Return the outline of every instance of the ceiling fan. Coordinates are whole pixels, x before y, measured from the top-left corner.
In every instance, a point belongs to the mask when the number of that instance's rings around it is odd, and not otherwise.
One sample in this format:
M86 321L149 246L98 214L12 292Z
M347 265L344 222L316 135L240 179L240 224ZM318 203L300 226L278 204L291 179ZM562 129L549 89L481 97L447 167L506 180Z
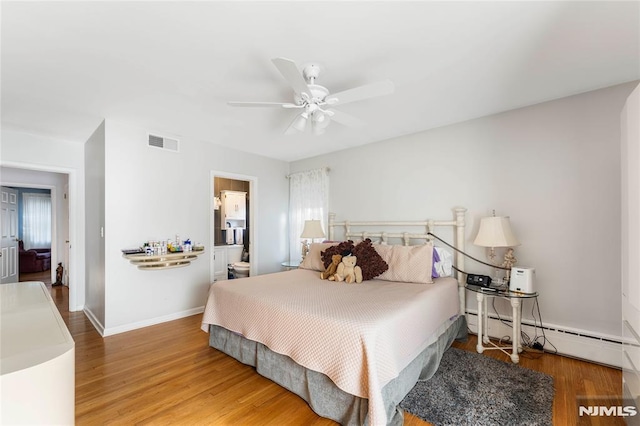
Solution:
M311 127L313 134L319 135L324 133L331 120L347 126L355 127L364 126L364 122L357 118L333 108L335 106L393 93L395 87L391 81L386 80L357 87L332 94L326 88L315 83L319 75L320 69L318 65L312 63L305 66L301 73L294 61L286 58L274 58L272 61L281 74L294 90L293 102L228 102L230 106L247 107L274 107L300 110L286 130L285 134L304 132L307 127Z

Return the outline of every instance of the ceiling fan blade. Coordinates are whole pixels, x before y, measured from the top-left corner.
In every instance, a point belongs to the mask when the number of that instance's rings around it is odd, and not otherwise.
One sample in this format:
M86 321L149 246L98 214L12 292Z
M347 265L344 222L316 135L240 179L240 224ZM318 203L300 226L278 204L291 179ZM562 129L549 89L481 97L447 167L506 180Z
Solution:
M329 95L326 100L327 104L332 105L336 105L348 103L384 95L390 94L394 92L394 85L390 80L385 80L379 82L368 84Z
M330 114L332 120L346 126L351 127L363 127L367 124L365 122L349 114L336 110L331 110L331 116Z
M286 58L274 58L272 61L282 75L292 87L296 93L301 94L306 93L310 100L313 96L301 72L294 61Z
M299 108L303 107L292 103L265 102L241 102L231 101L226 103L231 106L246 107L270 107L291 108Z

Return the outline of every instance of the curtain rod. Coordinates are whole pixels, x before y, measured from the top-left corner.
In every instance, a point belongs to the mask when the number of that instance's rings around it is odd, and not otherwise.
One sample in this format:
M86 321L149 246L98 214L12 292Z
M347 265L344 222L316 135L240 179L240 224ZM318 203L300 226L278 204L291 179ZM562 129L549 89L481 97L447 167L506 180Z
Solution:
M286 179L288 179L294 174L299 173L303 173L306 171L301 171L303 172L298 172L286 175L285 176ZM328 173L332 170L328 167L323 167L325 168L320 168L318 169L323 169ZM313 170L309 170L305 172L312 171ZM317 169L312 169L315 170L319 170Z

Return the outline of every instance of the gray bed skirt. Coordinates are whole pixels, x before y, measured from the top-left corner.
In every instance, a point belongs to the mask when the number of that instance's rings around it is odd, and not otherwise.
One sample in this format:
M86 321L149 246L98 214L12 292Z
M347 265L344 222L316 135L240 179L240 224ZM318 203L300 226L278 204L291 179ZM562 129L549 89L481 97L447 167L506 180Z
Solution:
M255 367L259 374L268 378L304 399L313 411L319 415L336 421L343 425L368 425L368 400L347 393L338 388L326 375L301 366L287 356L273 352L263 344L250 340L219 326L210 325L210 346L223 352L243 363ZM398 405L419 380L427 380L435 373L444 352L452 344L453 340L466 338L467 334L466 318L460 315L438 339L417 357L393 380L386 385L382 390L389 425L403 425L403 413Z

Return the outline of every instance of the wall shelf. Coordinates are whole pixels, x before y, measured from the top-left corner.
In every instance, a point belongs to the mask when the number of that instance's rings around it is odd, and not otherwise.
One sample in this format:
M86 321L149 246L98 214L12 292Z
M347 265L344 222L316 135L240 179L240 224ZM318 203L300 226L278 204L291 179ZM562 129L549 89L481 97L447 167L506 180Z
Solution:
M123 257L129 260L134 265L138 266L139 269L148 270L156 270L169 269L189 266L192 261L197 259L199 255L204 254L204 249L195 251L170 253L159 255L147 255L143 253L137 254L124 254Z

